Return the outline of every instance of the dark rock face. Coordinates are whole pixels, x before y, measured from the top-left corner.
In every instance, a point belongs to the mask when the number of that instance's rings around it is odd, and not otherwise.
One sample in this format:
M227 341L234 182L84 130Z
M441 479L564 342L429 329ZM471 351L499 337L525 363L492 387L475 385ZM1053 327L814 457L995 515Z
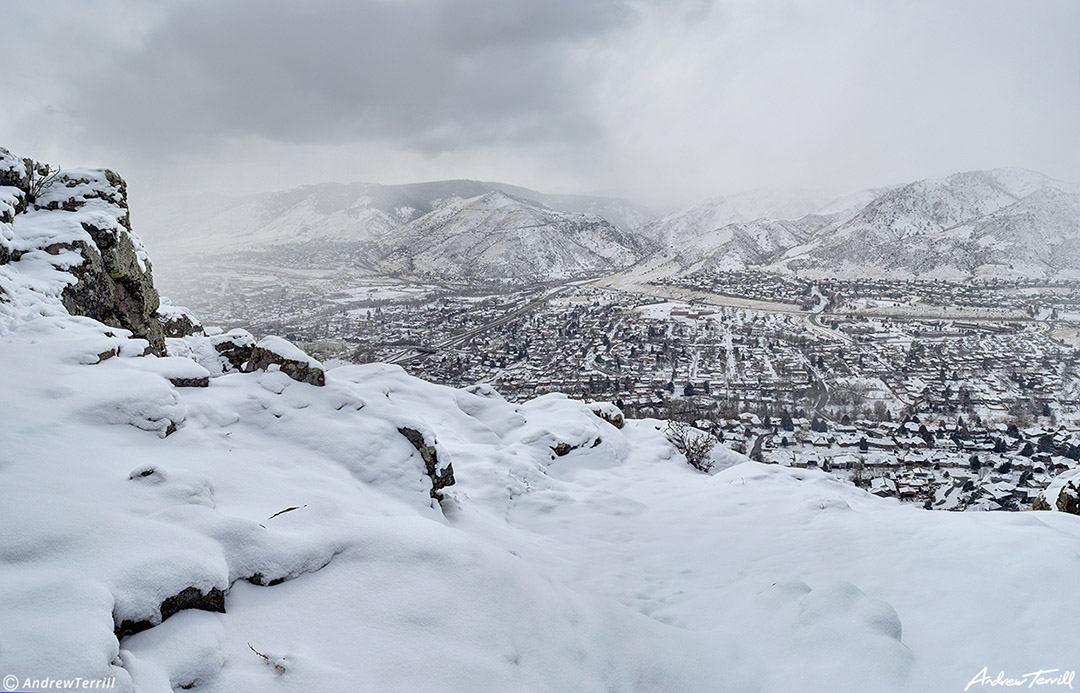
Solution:
M62 303L70 314L93 318L107 325L130 330L137 337L147 340L150 344L150 353L165 355L164 331L155 314L159 300L149 267L145 272L139 267L132 242L128 236L111 235L91 227L86 231L94 231L109 242L93 245L82 242L74 244L84 259L83 263L69 270L79 281L75 284L64 289Z
M1049 499L1042 493L1034 500L1032 509L1036 511L1049 511L1055 509L1062 512L1076 515L1080 515L1080 489L1074 481L1070 481L1058 491L1056 498Z
M270 366L275 364L279 366L280 370L294 380L321 387L325 385L325 372L319 365L296 358L291 358L289 353L284 349L280 349L279 344L285 340L269 338L261 341L253 347L247 362L243 370L248 373L257 370L268 370ZM296 348L284 343L292 349ZM304 356L300 352L297 356Z
M93 318L105 324L131 330L135 336L149 341L151 354L165 355L164 331L156 313L161 301L153 283L152 270L148 258L140 260L131 231L128 212L126 182L112 171L104 171L102 178L93 180L60 173L50 187L50 199L42 208L76 211L92 200L103 200L119 208L118 228L101 228L84 221L82 226L94 243L79 242L75 244L83 257L83 263L69 271L79 280L76 284L65 289L62 298L64 306L71 313Z
M225 613L225 591L218 588L212 588L209 592L204 593L196 587L191 586L172 596L165 599L159 607L160 619L157 624L147 620L134 621L124 620L114 626L114 631L118 639L149 629L179 612L188 609L196 609L220 613Z
M204 377L184 378L169 378L170 382L176 387L209 387L210 376L202 376Z
M402 427L397 430L418 450L425 465L425 470L433 485L430 495L437 500L442 500L441 490L455 483L453 469L451 464L446 464L444 469L440 470L440 463L438 459L438 451L434 445L428 445L420 432L414 429L406 427Z
M120 176L109 170L58 171L28 159L19 159L0 148L0 186L15 190L14 210L7 204L2 205L6 223L15 222L15 216L32 209L76 214L93 201L95 206L90 214L68 218L66 224L80 224L91 240L53 242L43 249L53 255L71 249L82 255L83 263L68 269L78 281L62 291L62 303L71 314L89 317L111 326L130 330L136 337L149 341L149 352L160 355L165 353L164 333L156 315L160 299L153 283L151 266L130 226L126 185ZM0 264L18 261L21 255L5 244L0 233Z
M564 442L561 442L556 445L551 447L552 451L558 456L565 456L578 447Z

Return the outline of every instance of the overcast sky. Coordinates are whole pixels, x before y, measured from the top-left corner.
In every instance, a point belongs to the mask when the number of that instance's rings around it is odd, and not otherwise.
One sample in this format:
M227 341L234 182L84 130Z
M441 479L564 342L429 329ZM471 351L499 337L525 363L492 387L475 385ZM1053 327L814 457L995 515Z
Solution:
M0 6L4 29L0 52L0 147L65 166L106 165L128 178L134 204L150 205L168 190L253 192L326 181L406 182L447 178L498 180L552 192L617 194L660 208L758 187L792 186L846 190L979 168L1019 166L1080 182L1080 0L348 0L173 0L155 5L144 0L5 0Z

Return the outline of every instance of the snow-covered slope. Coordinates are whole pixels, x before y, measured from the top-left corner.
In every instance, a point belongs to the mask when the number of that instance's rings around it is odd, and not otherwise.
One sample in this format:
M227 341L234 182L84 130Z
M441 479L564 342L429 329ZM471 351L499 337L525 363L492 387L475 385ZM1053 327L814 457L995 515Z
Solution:
M965 172L942 179L920 181L892 190L874 200L855 216L820 234L813 245L785 263L789 267L822 274L964 277L987 272L994 275L1055 277L1080 271L1074 250L1058 257L1059 250L1071 248L1080 232L1080 216L1076 212L1080 186L1063 183L1034 172L1017 169Z
M451 202L402 227L385 246L379 266L383 271L422 278L444 278L530 282L563 279L615 270L633 263L642 253L641 243L636 237L619 229L600 217L590 214L557 212L538 204L499 192L492 192L475 198Z
M1080 218L1075 209L1080 187L1021 169L962 172L942 179L923 180L897 187L867 190L831 200L811 195L752 195L747 198L721 198L672 214L645 227L643 232L659 240L664 246L633 269L634 274L651 277L678 275L705 269L742 269L755 266L781 272L794 271L811 276L930 277L957 279L974 276L1018 276L1066 279L1080 274L1076 245Z
M624 421L612 404L587 404L555 394L513 405L484 385L459 390L430 384L383 364L326 370L281 339L254 342L243 331L207 335L189 318L185 335L168 338L168 356L145 355L148 342L121 328L69 314L62 301L76 250L53 253L47 228L63 232L69 210L37 210L28 226L22 192L0 182L0 236L7 251L0 262L0 561L0 674L15 677L15 689L37 690L43 680L106 682L116 691L572 690L577 691L961 691L984 670L1016 677L1042 669L1073 669L1079 606L1067 589L1080 578L1080 517L1060 512L957 514L925 511L865 493L824 473L755 464L718 449L719 474L699 474L667 441L660 420Z
M713 247L721 245L732 237L731 225L749 222L761 219L780 220L797 219L814 213L834 202L836 196L818 191L798 190L757 190L734 195L722 196L676 211L650 223L643 228L641 232L665 248L678 248L699 238L709 236Z
M248 250L301 242L328 241L362 242L385 237L406 224L447 204L499 192L558 211L597 214L625 231L635 231L653 218L649 213L622 199L573 195L549 195L525 188L499 183L468 180L448 180L404 185L352 184L329 183L306 186L287 191L232 198L222 196L183 200L175 209L164 209L162 219L148 212L152 227L161 228L154 238L155 248L167 255L180 255Z

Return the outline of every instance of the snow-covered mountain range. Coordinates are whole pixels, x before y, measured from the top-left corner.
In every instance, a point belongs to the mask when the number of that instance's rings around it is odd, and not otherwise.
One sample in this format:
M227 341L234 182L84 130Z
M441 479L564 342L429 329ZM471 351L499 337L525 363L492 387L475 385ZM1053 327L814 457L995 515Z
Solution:
M283 339L203 327L194 316L157 298L149 257L130 225L124 180L110 170L72 169L39 188L28 164L0 149L0 471L0 672L8 689L100 688L116 691L572 690L577 691L912 691L976 689L994 678L1075 668L1074 628L1080 609L1066 589L1080 578L1080 517L1062 512L952 514L928 511L871 495L824 472L758 464L719 446L712 451L713 475L692 469L657 420L626 420L614 405L551 395L514 405L483 384L463 389L432 385L382 363L328 369ZM1050 488L1074 501L1076 474Z
M754 268L812 276L964 278L986 276L1069 278L1080 276L1079 186L1020 169L995 169L837 195L805 190L762 190L720 197L657 218L627 201L609 198L549 195L505 184L458 180L408 185L327 184L237 199L204 200L170 216L155 246L166 256L198 253L207 256L243 253L271 264L330 266L344 263L376 273L454 281L496 281L522 283L593 276L634 266L633 273L648 277L679 275L701 270Z
M729 198L721 198L667 216L642 229L653 238L675 239L634 270L640 274L658 276L688 273L703 269L742 269L754 267L813 276L966 278L980 276L1017 276L1047 278L1080 278L1080 257L1076 249L1080 234L1080 187L1019 168L969 172L883 189L869 190L817 204L799 216L765 214L748 220ZM809 204L812 200L804 194L791 197Z
M327 184L233 200L208 200L183 215L159 246L165 255L255 253L272 262L336 265L344 261L379 274L406 274L413 277L464 280L527 282L574 278L612 271L642 258L648 246L634 231L650 217L630 204L617 199L580 196L554 196L503 184L460 180L396 186Z

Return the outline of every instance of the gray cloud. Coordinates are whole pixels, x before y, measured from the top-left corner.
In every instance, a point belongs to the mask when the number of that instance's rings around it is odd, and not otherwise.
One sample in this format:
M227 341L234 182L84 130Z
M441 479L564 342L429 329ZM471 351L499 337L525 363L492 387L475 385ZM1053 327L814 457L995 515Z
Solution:
M202 140L235 135L252 135L282 142L331 142L355 139L391 139L410 147L436 152L475 144L585 138L595 133L596 124L581 104L591 76L576 70L567 48L609 32L629 22L631 12L618 0L508 0L504 2L417 0L403 2L327 0L299 3L276 0L227 0L180 5L135 45L113 53L113 68L89 74L76 74L67 105L88 131L116 142L136 142L150 152L162 147L190 147Z
M756 187L783 185L852 188L1004 165L1026 166L1065 179L1080 180L1080 50L1073 35L1080 24L1080 3L1070 0L723 0L177 0L165 4L132 0L8 0L4 3L5 39L0 45L0 145L62 163L115 166L133 181L132 189L274 189L327 180L392 182L459 177L497 179L550 191L617 193L660 206Z

